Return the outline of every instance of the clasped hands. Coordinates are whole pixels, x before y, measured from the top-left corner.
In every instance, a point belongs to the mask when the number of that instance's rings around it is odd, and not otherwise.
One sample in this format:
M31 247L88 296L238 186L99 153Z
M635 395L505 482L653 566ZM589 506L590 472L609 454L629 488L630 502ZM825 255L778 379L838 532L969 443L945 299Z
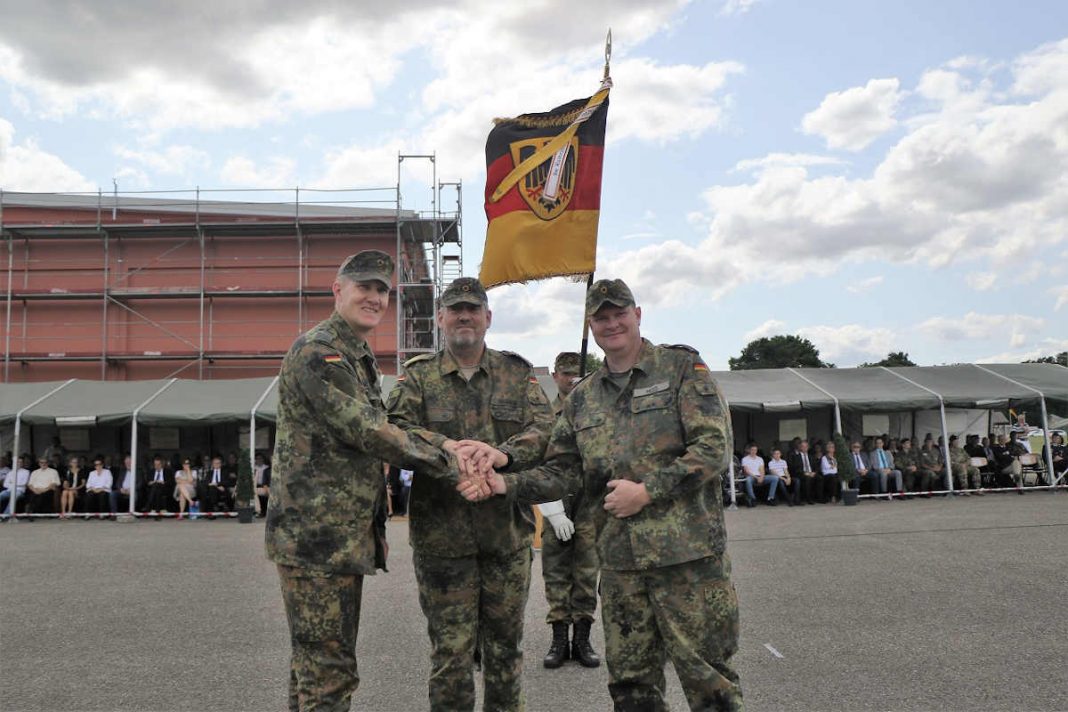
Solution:
M503 452L488 444L473 440L447 440L442 448L452 456L459 475L459 481L455 489L466 499L472 502L480 502L496 494L504 494L507 488L503 479L496 469L506 467L509 457Z

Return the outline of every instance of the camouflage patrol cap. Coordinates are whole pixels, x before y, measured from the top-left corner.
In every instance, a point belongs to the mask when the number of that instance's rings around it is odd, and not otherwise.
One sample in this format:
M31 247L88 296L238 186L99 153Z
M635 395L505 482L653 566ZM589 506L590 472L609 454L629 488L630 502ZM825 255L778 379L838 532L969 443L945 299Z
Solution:
M485 289L478 279L471 277L460 277L452 282L443 292L440 301L441 306L447 307L462 303L484 306L488 304L488 298Z
M562 352L555 358L554 369L555 373L580 373L581 355L575 352Z
M586 296L586 316L591 317L607 302L619 307L634 306L636 302L630 288L620 279L603 279L595 282L588 290Z
M387 253L377 250L365 250L348 257L344 260L338 270L337 276L359 282L375 280L384 283L388 288L392 288L392 277L394 270L394 261Z

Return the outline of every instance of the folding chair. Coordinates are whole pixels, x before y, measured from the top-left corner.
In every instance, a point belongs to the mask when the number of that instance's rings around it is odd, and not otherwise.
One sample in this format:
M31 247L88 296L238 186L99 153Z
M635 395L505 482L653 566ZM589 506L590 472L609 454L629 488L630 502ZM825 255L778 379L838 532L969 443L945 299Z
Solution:
M1044 483L1045 469L1039 456L1034 453L1024 453L1019 456L1019 460L1022 467L1022 478L1024 486L1035 486Z

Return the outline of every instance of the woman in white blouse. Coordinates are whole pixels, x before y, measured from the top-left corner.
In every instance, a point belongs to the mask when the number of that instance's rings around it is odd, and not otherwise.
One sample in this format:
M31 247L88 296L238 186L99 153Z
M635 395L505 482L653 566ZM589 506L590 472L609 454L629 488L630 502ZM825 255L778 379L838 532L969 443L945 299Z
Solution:
M184 517L187 507L191 507L196 497L196 485L198 478L198 474L196 470L192 469L190 458L183 458L182 467L175 475L175 486L174 496L179 504L179 509L178 520Z
M825 453L820 459L820 465L821 479L819 497L820 501L824 502L837 500L838 484L838 468L835 453L836 447L834 441L827 441L825 448Z

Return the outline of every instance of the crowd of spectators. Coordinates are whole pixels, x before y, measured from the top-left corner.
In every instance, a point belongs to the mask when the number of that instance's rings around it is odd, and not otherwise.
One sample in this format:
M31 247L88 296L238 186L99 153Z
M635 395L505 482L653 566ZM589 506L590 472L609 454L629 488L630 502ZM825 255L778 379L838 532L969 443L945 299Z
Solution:
M1026 484L1039 484L1047 452L1043 451L1041 458L1030 453L1030 447L1015 430L1003 435L968 435L964 443L956 435L950 436L948 468L942 438L935 439L929 432L917 446L910 438L892 438L887 435L849 441L849 452L837 453L834 441L796 439L784 444L776 443L765 452L755 441L748 444L744 453L735 453L735 478L747 506L752 508L762 501L771 507L785 501L789 506L837 502L841 496L841 479L839 473L845 459L851 464L845 471L855 473L848 485L882 500L900 501L909 496L931 497L950 488L948 478L952 477L953 488L960 496L983 495L988 488L1013 488L1022 495ZM1068 468L1068 450L1060 433L1054 433L1048 446L1053 463L1053 479L1063 478Z
M203 456L199 454L184 457L176 452L169 458L157 453L134 474L130 453L114 456L99 454L91 457L78 454L68 456L56 443L35 459L28 452L20 455L13 466L10 452L0 458L0 519L7 520L11 501L14 497L16 514L53 514L64 520L74 516L109 518L129 511L131 493L135 498L135 507L138 512L158 518L172 513L181 520L194 512L212 519L215 514L234 511L238 471L237 454ZM271 478L270 465L266 455L257 452L253 469L254 490L261 504L261 517L265 511ZM35 461L37 469L29 470Z

